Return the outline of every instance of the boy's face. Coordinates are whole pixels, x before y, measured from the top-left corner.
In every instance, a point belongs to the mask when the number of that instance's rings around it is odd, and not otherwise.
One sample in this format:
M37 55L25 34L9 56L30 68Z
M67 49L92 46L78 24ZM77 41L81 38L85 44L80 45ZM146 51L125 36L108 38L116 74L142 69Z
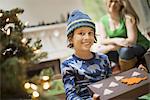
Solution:
M90 51L90 49L94 42L94 30L92 28L88 27L81 27L74 30L74 32L73 39L72 37L71 41L73 44L75 50L78 51Z

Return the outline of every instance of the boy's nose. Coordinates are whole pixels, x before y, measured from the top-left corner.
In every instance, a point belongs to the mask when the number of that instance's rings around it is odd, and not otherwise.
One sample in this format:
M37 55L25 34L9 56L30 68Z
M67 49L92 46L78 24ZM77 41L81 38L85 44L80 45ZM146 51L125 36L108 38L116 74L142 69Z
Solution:
M90 37L89 33L85 33L84 38L89 39L87 38L91 38Z

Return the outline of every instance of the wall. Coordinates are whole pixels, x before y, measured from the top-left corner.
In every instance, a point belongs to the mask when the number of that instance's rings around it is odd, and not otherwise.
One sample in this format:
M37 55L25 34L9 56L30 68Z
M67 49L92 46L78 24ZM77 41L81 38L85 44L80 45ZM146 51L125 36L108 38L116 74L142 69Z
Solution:
M131 4L139 17L140 21L139 25L138 26L140 30L143 34L146 38L147 36L147 38L150 42L150 36L149 38L148 33L150 33L150 0L130 0Z
M82 9L82 3L81 1L83 0L0 0L0 9L8 10L14 8L19 7L24 9L26 11L21 16L21 20L24 22L29 21L29 25L36 25L43 21L47 23L47 22L52 23L50 22L60 21L61 19L61 17L59 16L64 15L66 17L67 13L71 11L76 8L81 9Z
M38 27L28 28L23 31L24 32L24 36L30 38L34 41L38 38L41 40L42 45L43 45L41 49L42 51L46 51L48 53L48 57L46 59L42 59L42 61L49 60L60 59L62 60L66 58L72 54L74 50L67 48L67 41L65 32L66 26L66 24L64 23L62 24L58 24L46 26L42 26Z

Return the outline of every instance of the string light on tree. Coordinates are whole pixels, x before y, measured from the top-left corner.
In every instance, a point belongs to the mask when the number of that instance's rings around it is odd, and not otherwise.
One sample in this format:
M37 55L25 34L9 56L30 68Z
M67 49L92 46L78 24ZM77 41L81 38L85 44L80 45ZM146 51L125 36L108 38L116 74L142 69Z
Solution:
M24 25L27 26L29 25L29 21L27 21L27 23L26 21Z
M5 32L5 29L4 28L0 29L4 32Z
M33 98L38 98L39 96L39 92L35 91L32 93Z
M43 85L43 89L46 90L50 88L50 83L48 82L44 82Z
M35 47L33 47L32 50L35 51L38 49Z
M28 42L26 38L24 38L20 41L25 44Z
M10 19L8 18L7 17L6 22L9 22Z
M28 82L24 84L24 88L27 89L29 89L31 86L29 82Z
M3 15L3 13L0 13L0 17L4 16Z
M33 90L37 90L38 89L37 85L36 85L32 83L31 82L31 87Z
M18 17L19 14L17 12L16 16Z
M11 52L12 52L12 48L10 48L6 49L3 53L2 51L2 55L4 55L5 57L6 53Z
M11 31L9 27L7 30L7 35L10 35Z
M41 78L45 81L48 81L50 79L49 76L44 76Z
M36 54L38 54L42 51L40 50L35 50L34 53Z

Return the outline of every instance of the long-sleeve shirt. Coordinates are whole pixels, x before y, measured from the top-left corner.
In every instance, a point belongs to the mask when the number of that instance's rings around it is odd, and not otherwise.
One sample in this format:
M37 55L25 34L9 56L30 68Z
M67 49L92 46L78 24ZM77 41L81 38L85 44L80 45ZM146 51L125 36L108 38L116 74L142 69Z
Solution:
M74 55L74 54L67 59L63 62L62 63L61 68L61 72L63 77L63 81L66 94L66 96L67 100L91 100L92 98L88 90L88 88L87 86L92 83L99 81L108 77L112 74L111 72L110 63L107 56L103 54L101 54L93 53L94 57L90 59L87 60L81 59Z

